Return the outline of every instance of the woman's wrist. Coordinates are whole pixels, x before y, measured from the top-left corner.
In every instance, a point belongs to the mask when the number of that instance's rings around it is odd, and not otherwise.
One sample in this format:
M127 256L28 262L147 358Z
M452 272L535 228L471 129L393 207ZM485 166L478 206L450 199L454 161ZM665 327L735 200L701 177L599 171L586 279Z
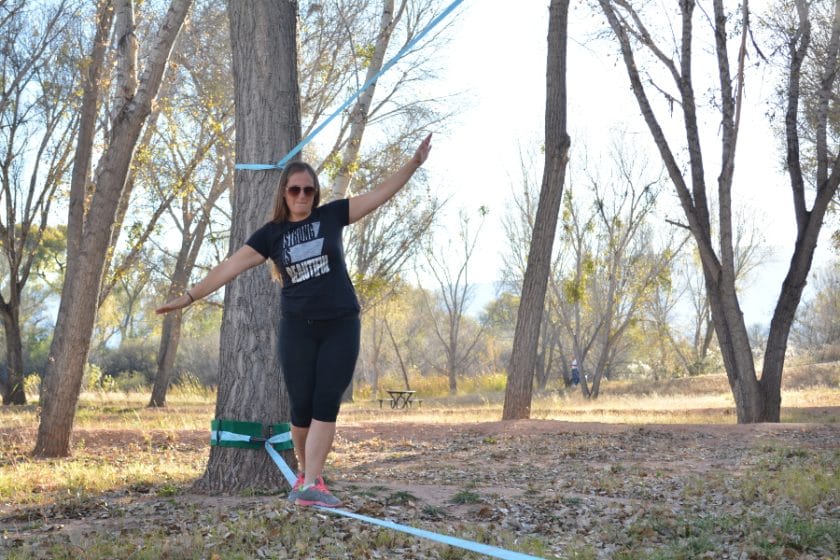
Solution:
M188 306L196 301L196 298L191 294L190 290L186 290L184 294L185 295L186 295L189 301L188 302Z

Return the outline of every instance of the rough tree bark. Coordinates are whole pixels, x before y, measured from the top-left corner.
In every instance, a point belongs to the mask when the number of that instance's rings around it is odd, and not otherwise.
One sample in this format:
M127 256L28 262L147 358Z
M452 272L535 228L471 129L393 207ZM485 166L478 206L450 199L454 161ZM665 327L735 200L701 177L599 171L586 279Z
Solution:
M4 405L21 405L26 404L26 399L23 380L23 367L22 340L19 317L20 297L14 298L16 294L7 302L3 302L7 308L0 313L3 323L6 341L7 363L9 375L7 384L2 389L2 400Z
M548 279L551 267L551 256L562 195L569 150L571 141L566 126L566 54L569 0L552 0L549 9L549 21L547 67L547 88L545 126L545 161L542 185L521 296L508 375L502 419L522 419L530 417L534 373L537 360L537 350Z
M45 457L68 456L75 411L95 320L100 286L117 209L139 136L160 87L171 49L191 4L191 0L173 0L161 23L146 60L146 68L138 81L134 74L133 27L127 22L117 22L116 28L125 30L125 35L117 37L121 57L129 57L118 65L116 90L120 96L112 114L110 135L100 157L92 186L88 181L98 100L100 96L102 66L107 38L114 11L128 18L133 10L130 0L122 0L117 10L108 2L101 3L97 16L97 32L83 96L82 119L73 173L69 206L67 267L57 319L42 388L42 410L34 455Z
M258 0L247 2L231 0L228 4L234 85L237 159L242 162L276 161L298 142L301 134L296 45L297 1ZM216 418L272 424L289 420L288 398L276 350L276 329L280 315L280 291L265 266L252 269L236 278L226 287L221 337L219 384ZM244 490L274 491L286 482L266 452L212 446L206 472L195 486L195 490L214 493ZM279 171L237 171L234 178L233 211L230 241L231 253L243 245L248 236L267 221L279 177ZM283 453L290 464L294 455L290 451Z

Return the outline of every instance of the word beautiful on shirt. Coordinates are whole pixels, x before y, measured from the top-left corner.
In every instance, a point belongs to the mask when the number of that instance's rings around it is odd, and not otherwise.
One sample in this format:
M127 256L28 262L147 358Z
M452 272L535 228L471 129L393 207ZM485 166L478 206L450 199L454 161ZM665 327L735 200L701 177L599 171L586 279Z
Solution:
M283 237L284 254L283 259L286 271L292 283L297 283L326 274L330 271L327 255L323 254L324 239L318 237L321 222L313 222L293 229L285 233Z

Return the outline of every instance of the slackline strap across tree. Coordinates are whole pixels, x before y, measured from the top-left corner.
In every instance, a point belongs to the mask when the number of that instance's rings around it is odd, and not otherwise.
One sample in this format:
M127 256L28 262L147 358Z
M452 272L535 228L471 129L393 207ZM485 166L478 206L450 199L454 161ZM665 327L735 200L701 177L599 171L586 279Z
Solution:
M291 487L296 482L296 475L277 451L292 449L291 428L289 423L274 424L269 427L269 437L264 437L264 426L260 423L229 420L212 420L211 425L211 446L257 449L264 447ZM544 560L538 557L501 548L441 534L359 514L343 509L314 506L321 511L362 521L367 523L482 554L487 556L504 560Z
M433 28L450 14L464 0L455 0L437 16L411 40L372 77L364 83L358 91L351 96L334 112L312 131L275 164L259 164L237 163L234 168L244 170L262 170L283 169L287 163L293 159L299 152L337 116L350 106L366 89L378 80L380 76L388 70L404 56Z

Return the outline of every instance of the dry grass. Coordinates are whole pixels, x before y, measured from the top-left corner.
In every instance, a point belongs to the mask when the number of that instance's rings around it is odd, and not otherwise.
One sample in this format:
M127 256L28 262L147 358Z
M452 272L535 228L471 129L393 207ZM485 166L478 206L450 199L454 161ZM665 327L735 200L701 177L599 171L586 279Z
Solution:
M666 394L602 396L594 401L586 400L578 394L556 393L534 397L531 416L536 419L627 424L736 424L734 400L731 394ZM450 423L481 422L502 419L503 393L479 398L449 397L424 400L422 406L404 410L391 410L386 406L380 410L378 402L359 402L343 406L342 420L355 423L368 421L387 422ZM832 388L813 388L805 390L783 391L782 422L836 422L840 420L823 412L826 407L840 407L840 392Z
M581 422L596 422L630 424L736 424L734 401L725 374L717 373L693 377L661 380L606 380L602 383L600 396L594 400L584 399L578 389L554 389L535 394L532 404L531 418ZM504 395L502 391L430 397L418 388L417 395L424 395L422 407L393 411L386 406L380 410L378 401L360 399L342 409L343 420L350 422L378 421L383 422L457 423L501 419ZM827 408L840 406L840 363L788 367L783 378L782 403L782 422L838 422L837 414L826 414Z
M532 418L571 421L639 424L648 423L704 423L727 424L735 423L734 402L725 374L719 373L694 377L662 380L607 380L602 383L600 397L595 400L585 400L577 389L554 389L533 395ZM107 429L116 426L126 429L172 433L185 430L207 430L212 417L215 393L199 388L177 387L170 391L165 409L147 409L149 392L85 393L81 395L74 426L78 429ZM368 421L444 423L477 422L501 419L504 393L499 387L499 374L482 379L470 380L459 387L463 394L447 396L445 379L435 378L413 384L423 402L422 406L404 410L391 410L386 403L382 409L368 388L356 392L356 402L343 405L341 421L352 423ZM788 367L783 378L782 421L839 421L825 415L821 409L840 406L840 363ZM36 405L21 407L4 407L0 412L3 427L12 429L36 426Z

